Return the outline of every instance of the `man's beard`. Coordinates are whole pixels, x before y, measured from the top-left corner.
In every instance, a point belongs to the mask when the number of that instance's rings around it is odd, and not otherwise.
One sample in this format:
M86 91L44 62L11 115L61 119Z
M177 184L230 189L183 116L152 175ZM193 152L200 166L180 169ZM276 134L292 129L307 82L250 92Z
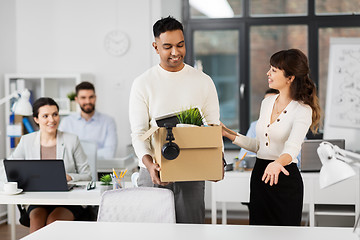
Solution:
M81 110L87 114L88 114L92 113L95 109L95 106L91 104L87 104L83 106L80 106ZM88 106L88 105L92 107L85 109L84 106Z

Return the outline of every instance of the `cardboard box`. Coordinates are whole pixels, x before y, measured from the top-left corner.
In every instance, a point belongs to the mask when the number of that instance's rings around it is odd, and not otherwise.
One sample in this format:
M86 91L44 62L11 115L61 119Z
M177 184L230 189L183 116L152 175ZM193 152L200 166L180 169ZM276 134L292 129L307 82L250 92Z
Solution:
M175 160L168 160L163 157L161 153L162 146L167 142L166 140L167 130L163 127L153 127L146 132L142 137L142 141L151 137L155 155L155 160L161 167L160 176L161 182L190 181L213 180L221 180L223 176L222 145L222 131L221 126L212 126L210 127L174 127L172 130L175 140L173 141L180 147L180 154Z

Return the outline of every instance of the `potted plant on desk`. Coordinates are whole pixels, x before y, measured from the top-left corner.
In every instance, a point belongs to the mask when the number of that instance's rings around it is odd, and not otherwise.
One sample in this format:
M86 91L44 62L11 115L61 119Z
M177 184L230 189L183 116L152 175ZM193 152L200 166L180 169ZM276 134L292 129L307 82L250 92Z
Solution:
M75 100L76 94L75 92L71 92L67 94L67 96L70 101L70 110L71 112L75 112L76 110L76 104Z
M113 188L112 183L112 179L110 175L111 174L105 174L107 175L102 175L100 179L101 184L100 189L101 187L101 192L103 192L108 190L112 190Z

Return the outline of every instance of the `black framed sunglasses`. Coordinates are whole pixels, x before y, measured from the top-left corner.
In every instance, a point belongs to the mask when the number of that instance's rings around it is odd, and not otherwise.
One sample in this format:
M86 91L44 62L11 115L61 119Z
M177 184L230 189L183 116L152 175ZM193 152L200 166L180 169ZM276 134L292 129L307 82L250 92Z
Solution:
M90 181L87 186L87 190L91 190L96 188L96 182L94 181Z

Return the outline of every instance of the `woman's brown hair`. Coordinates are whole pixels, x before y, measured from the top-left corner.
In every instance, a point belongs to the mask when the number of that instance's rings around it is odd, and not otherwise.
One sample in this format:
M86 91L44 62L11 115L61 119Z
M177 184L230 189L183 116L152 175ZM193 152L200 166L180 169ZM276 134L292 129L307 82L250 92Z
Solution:
M292 99L303 103L309 105L312 109L312 123L310 128L313 133L316 133L319 127L321 114L321 110L319 104L316 87L313 81L310 79L309 74L310 71L307 58L303 52L297 49L289 49L280 51L272 55L270 59L270 65L274 67L284 71L285 77L295 76L295 77L291 84L290 89L290 94Z

